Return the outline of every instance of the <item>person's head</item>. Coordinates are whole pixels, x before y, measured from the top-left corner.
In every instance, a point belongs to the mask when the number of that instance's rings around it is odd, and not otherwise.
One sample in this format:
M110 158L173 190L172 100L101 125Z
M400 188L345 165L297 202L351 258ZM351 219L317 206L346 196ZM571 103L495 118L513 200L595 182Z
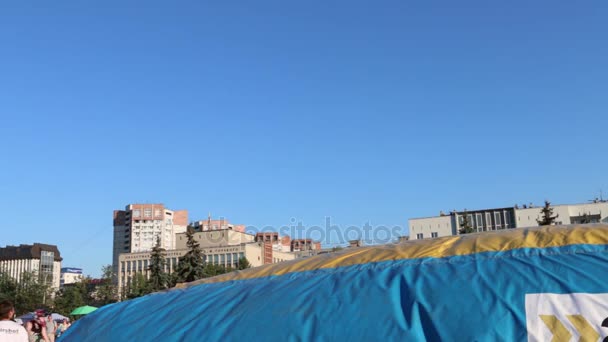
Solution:
M0 319L3 320L11 319L13 318L15 314L15 310L14 306L12 302L8 300L3 300L5 301L0 302Z
M41 321L43 321L45 316L46 316L46 312L42 309L39 309L34 312L35 314L36 320Z

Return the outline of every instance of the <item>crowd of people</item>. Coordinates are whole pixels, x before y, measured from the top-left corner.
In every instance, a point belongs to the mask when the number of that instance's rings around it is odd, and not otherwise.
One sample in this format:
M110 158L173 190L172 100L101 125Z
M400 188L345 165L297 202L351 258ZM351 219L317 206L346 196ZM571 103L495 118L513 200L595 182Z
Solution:
M53 342L70 327L71 323L67 318L60 322L56 322L53 318L51 313L47 313L46 311L41 309L35 311L33 319L26 322L22 325L15 320L15 307L11 301L5 300L0 303L0 341L5 342Z

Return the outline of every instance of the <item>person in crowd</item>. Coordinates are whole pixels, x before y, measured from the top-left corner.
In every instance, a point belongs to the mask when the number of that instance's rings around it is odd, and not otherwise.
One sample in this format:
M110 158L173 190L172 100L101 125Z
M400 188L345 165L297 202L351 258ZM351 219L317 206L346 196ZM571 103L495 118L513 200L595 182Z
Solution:
M28 334L29 342L38 342L42 341L46 342L50 342L47 335L45 319L44 318L45 314L44 310L35 310L35 317L32 321L27 322L25 327Z
M65 318L61 324L59 324L59 325L56 332L56 336L57 338L61 336L71 325L70 321L66 318L66 320Z
M28 342L28 336L26 330L20 325L13 320L15 313L15 309L13 303L10 301L6 300L0 302L0 341L7 342Z
M55 342L55 333L57 328L57 324L56 323L53 319L51 313L49 313L46 318L46 330L48 338L50 342Z

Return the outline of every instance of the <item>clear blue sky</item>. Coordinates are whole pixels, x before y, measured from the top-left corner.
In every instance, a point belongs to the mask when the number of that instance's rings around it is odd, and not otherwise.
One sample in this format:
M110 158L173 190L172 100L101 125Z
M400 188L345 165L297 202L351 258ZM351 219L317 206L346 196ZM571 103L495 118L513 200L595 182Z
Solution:
M208 212L245 225L280 227L294 218L307 226L323 223L327 215L337 225L407 225L407 218L435 215L441 210L512 205L549 199L555 203L582 202L597 196L600 188L608 192L605 155L608 106L608 2L504 1L320 1L91 1L3 2L0 6L0 211L2 215L0 245L41 242L59 245L66 266L83 267L86 273L98 276L101 265L112 263L112 211L137 202L161 202L174 209L189 209L191 220L205 218Z

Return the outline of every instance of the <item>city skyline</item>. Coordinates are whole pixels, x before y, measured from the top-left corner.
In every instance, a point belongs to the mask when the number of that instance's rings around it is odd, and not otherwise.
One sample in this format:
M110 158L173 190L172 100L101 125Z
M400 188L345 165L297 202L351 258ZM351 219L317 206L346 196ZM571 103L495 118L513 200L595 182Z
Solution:
M188 209L190 219L205 219L208 214L255 227L292 225L324 226L326 217L341 228L366 225L407 227L407 218L437 215L440 210L509 206L515 203L581 203L599 196L600 189L608 189L604 170L608 164L600 155L605 142L608 67L605 62L608 7L604 1L560 4L546 0L517 4L472 0L458 3L400 2L369 4L346 1L215 3L188 1L178 4L151 1L144 6L108 1L101 4L67 2L32 5L21 2L1 4L0 37L3 42L0 90L0 205L3 215L1 246L38 242L58 245L66 266L83 268L85 273L98 276L102 265L112 264L112 211L129 203L164 203L168 208Z

